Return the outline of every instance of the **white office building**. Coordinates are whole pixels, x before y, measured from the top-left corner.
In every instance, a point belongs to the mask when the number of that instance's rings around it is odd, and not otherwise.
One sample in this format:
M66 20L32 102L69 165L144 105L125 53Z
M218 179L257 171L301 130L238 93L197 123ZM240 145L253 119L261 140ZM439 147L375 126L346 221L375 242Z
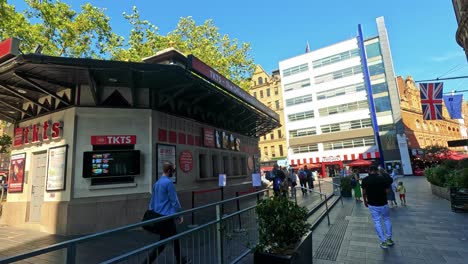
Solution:
M282 80L286 134L288 145L288 158L291 165L312 164L320 168L322 175L329 176L338 173L351 161L359 159L377 160L383 156L388 169L397 168L401 174L409 161L408 150L401 121L399 100L387 34L383 18L377 18L378 35L364 40L368 67L381 143L383 151L379 153L373 128L359 45L357 37L297 56L280 62L279 67Z

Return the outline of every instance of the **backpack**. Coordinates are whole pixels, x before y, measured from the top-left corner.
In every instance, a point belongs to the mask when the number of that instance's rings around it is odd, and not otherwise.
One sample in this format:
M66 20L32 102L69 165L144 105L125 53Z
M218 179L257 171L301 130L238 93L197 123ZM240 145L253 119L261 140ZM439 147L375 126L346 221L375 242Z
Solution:
M282 182L280 178L279 177L275 177L273 180L273 189L276 191L280 190L281 184Z
M357 186L357 182L355 178L353 176L351 179L351 185L353 188Z
M302 182L303 181L307 179L307 175L305 171L300 171L299 174L299 178Z

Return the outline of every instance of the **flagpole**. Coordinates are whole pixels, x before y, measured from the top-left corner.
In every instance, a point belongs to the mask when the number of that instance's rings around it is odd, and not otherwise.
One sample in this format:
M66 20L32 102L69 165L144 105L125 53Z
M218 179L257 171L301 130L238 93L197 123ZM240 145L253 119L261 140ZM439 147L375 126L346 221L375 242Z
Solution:
M380 138L374 101L370 78L367 61L366 53L363 36L362 31L361 24L358 24L358 43L361 57L364 79L367 92L370 112L374 134L379 152L380 156L380 164L382 168L385 168L383 150Z

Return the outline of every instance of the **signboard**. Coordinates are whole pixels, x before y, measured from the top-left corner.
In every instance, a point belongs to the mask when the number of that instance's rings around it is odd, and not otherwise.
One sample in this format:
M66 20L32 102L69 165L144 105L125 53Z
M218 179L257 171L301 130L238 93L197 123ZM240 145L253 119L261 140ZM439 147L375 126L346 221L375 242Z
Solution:
M203 145L206 147L215 147L215 139L214 130L209 128L203 128Z
M219 174L219 187L225 187L226 185L226 174Z
M11 156L10 163L10 167L8 185L9 183L8 192L11 193L18 193L23 192L23 188L24 178L25 169L26 153L20 153L22 154L18 154Z
M176 163L176 149L175 145L174 145L157 144L157 169L158 177L162 175L163 173L163 165L165 161L171 162L175 167ZM171 178L174 183L178 182L177 181L176 170Z
M54 191L65 190L66 174L67 147L67 145L56 147L49 149L48 156L47 181L46 179L46 191Z
M341 158L338 156L335 157L331 156L329 157L323 157L322 162L332 162L341 161Z
M193 167L193 157L190 151L185 150L180 153L179 160L179 165L182 171L187 173L191 171Z
M227 132L223 131L215 130L214 133L215 148L222 148L228 150L240 151L240 139L235 137L233 134L228 134Z
M261 177L260 173L253 173L252 176L252 183L253 187L261 187Z
M136 139L137 139L136 135L100 135L98 136L91 136L91 144L94 145L135 145L136 143Z
M253 106L274 119L279 121L279 116L274 111L270 109L248 93L222 75L199 59L192 55L188 55L189 65L189 69L198 73L215 83L223 87L227 91Z
M0 43L0 62L2 62L14 57L20 54L19 47L19 40L15 38L8 38Z
M62 137L63 131L62 133L63 124L59 121L51 123L50 121L44 121L46 122L31 125L31 126L21 127L15 128L14 143L14 147L18 147L23 145L27 145L31 143L36 143L41 142L48 141L52 139L57 139ZM22 135L18 134L22 132Z
M462 139L460 140L455 140L447 141L448 147L459 147L468 146L468 139Z

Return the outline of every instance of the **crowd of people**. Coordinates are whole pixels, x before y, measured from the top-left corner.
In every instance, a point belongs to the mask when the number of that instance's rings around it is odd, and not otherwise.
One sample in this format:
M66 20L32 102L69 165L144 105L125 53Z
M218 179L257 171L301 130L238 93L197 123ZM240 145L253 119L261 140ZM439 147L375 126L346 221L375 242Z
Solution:
M265 188L273 185L273 190L275 195L279 196L280 195L287 197L289 193L293 198L296 194L296 186L300 185L301 189L302 195L306 195L314 190L314 181L318 179L319 175L317 171L309 169L306 165L297 169L295 168L290 168L289 170L284 167L280 167L275 164L270 172L262 171L262 182Z

